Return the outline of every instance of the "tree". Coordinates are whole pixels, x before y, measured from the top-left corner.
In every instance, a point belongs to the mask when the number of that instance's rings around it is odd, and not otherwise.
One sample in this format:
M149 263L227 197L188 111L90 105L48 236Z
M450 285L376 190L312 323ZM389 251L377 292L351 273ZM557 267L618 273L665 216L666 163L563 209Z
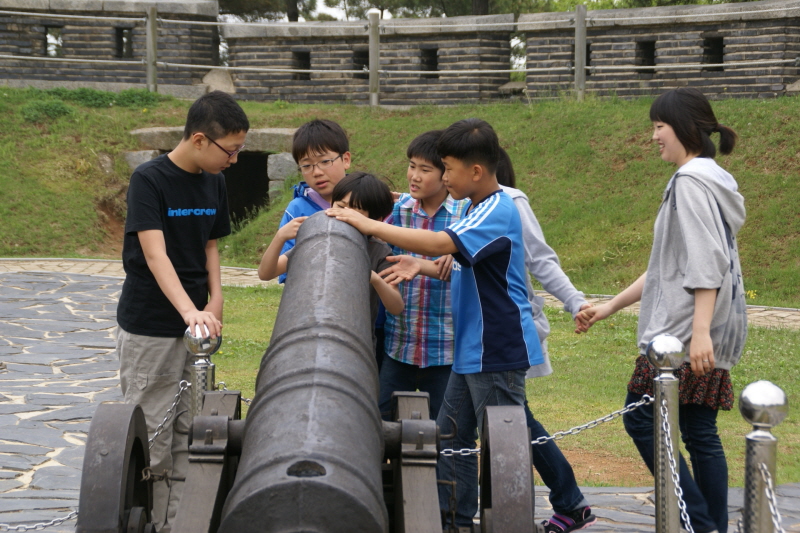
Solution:
M313 14L318 6L316 0L219 0L219 9L221 14L228 14L237 16L246 21L267 20L279 21L285 16L291 21L298 21L300 16L307 20L315 19Z

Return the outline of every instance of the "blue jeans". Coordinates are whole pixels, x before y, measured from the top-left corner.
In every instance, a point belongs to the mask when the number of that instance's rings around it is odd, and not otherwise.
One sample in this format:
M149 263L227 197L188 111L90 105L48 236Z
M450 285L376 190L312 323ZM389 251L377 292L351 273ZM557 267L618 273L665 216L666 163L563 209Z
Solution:
M379 405L382 418L389 421L391 416L391 401L392 393L396 391L415 391L428 392L430 399L430 419L436 420L442 403L449 378L452 365L432 366L422 368L396 360L384 354L384 359L380 369L380 382Z
M716 420L718 411L699 405L680 405L679 410L679 422L681 437L690 456L694 478L690 474L687 463L681 454L679 471L681 488L693 529L698 533L706 533L717 529L721 533L726 533L728 522L727 497L728 493L728 470L723 448L717 431ZM641 456L652 473L654 469L654 426L653 403L623 415L623 421L627 432L633 440ZM640 400L643 396L629 392L625 401L626 405Z
M532 445L532 456L533 464L545 484L550 490L549 500L556 513L564 514L590 505L578 487L572 467L554 441L550 440L545 445ZM532 440L549 435L541 423L534 418L526 399L525 408L527 425L530 430Z
M454 432L453 424L448 416L455 420L458 431L454 438L442 441L442 449L475 448L477 436L477 428L482 426L486 406L505 405L516 405L523 406L525 402L525 369L511 371L459 374L451 372L437 421L442 434L450 434ZM440 480L456 482L455 491L455 525L459 527L471 526L478 507L478 464L476 455L441 457L437 465L437 476ZM451 526L451 516L449 512L451 505L452 486L448 484L439 484L439 497L440 507L445 515L445 527Z

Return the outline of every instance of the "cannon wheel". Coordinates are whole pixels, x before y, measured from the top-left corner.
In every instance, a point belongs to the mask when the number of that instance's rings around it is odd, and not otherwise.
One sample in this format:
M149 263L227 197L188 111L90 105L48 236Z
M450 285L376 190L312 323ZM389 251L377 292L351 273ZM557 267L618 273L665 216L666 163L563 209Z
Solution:
M152 530L151 513L153 497L150 483L142 480L143 470L150 464L147 428L143 413L138 405L115 403L103 403L98 406L91 423L84 456L79 503L79 513L76 529L78 533L112 532L127 533L141 533Z
M510 531L534 531L532 460L531 455L531 443L524 410L521 406L491 406L486 408L481 439L480 470L480 497L481 529L482 533L496 533Z

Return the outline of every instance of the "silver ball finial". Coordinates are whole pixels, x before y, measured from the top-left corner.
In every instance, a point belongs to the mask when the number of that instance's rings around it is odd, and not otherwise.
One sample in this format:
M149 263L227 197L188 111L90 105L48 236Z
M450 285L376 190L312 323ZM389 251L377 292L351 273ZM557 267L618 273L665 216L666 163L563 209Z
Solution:
M755 427L762 429L769 429L779 424L786 416L788 412L788 400L784 391L779 387L768 381L760 380L746 386L740 395L739 408L744 419Z
M681 364L685 353L683 343L676 337L670 334L659 334L648 345L646 353L649 361L660 371L667 371L679 368Z
M204 324L201 328L200 324L196 325L194 335L188 326L183 339L184 344L188 351L197 356L204 357L208 357L214 354L220 348L222 341L222 337L218 336L214 339L210 338L208 329Z

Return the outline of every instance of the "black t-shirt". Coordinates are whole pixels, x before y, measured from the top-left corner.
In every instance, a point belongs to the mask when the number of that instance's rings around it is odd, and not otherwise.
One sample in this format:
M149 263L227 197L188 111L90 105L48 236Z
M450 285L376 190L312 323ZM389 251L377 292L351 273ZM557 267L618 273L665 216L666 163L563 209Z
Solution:
M146 262L137 232L148 230L161 230L164 234L167 252L184 289L197 308L202 310L208 301L208 277L205 248L208 241L226 236L231 232L224 175L207 173L193 174L180 169L165 154L138 167L132 175L127 195L127 214L123 252L123 263L126 275L118 305L117 320L123 330L134 334L158 337L181 337L187 328L180 314L162 292Z

